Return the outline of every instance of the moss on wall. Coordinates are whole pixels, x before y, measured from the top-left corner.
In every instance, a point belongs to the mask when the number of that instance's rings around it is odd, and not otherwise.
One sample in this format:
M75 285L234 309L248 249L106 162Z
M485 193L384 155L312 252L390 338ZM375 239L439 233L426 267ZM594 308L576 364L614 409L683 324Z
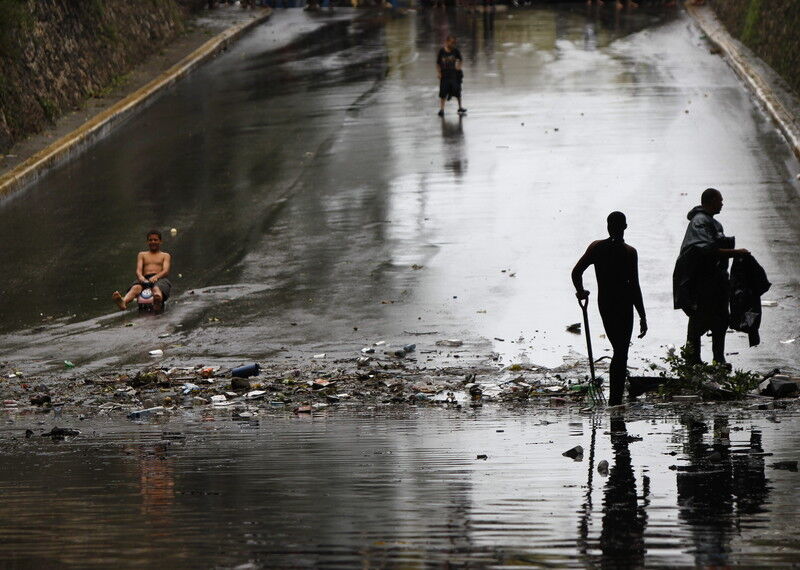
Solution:
M14 142L40 130L65 112L81 104L87 97L102 92L122 75L184 30L185 12L174 0L0 0L0 152L7 150Z
M712 4L716 13L731 33L749 47L783 77L796 93L800 93L800 0L713 0Z

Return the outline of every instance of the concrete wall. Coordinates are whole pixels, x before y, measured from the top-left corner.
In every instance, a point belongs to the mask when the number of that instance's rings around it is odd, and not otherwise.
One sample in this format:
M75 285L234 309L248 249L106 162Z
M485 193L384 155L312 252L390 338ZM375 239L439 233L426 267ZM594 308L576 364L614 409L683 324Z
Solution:
M800 0L712 0L711 4L720 19L732 34L750 48L782 76L796 93L800 93Z
M63 113L81 105L86 98L103 92L122 78L125 73L182 31L185 19L184 10L173 0L0 0L0 152L7 150L14 142L40 130Z

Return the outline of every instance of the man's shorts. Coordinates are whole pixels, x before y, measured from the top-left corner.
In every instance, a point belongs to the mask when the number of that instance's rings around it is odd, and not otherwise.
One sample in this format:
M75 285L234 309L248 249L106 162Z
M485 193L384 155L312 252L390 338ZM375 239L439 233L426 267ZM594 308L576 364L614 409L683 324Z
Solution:
M461 98L461 83L457 78L455 74L445 74L440 81L439 96L440 99L449 99L453 97L457 98Z
M170 297L171 284L169 280L165 278L160 278L155 284L156 287L158 287L162 294L164 302ZM142 285L137 279L131 285L131 287L137 285ZM151 278L155 274L144 275L147 279Z

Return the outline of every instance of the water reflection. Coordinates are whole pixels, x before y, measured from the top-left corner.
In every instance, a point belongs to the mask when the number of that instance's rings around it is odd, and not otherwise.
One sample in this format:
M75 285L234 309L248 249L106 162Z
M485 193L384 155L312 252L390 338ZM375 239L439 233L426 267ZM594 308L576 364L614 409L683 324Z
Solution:
M731 558L731 543L734 537L739 535L743 519L762 512L770 491L765 473L764 456L761 442L762 436L759 430L751 428L748 446L740 449L731 449L729 418L721 414L713 419L713 443L709 445L704 440L709 430L705 421L686 416L681 419L686 431L684 450L689 460L689 465L677 473L677 487L679 516L689 528L695 565L709 567L727 567L735 563Z
M466 413L429 409L406 413L371 412L360 415L305 416L279 415L241 423L215 414L167 425L95 424L76 440L53 443L46 438L14 439L35 417L0 423L0 494L0 566L34 560L41 567L67 563L102 567L133 561L139 565L232 567L249 561L259 567L476 567L520 564L565 568L604 568L788 565L800 553L796 509L784 509L778 521L772 508L791 502L796 491L793 477L771 489L765 476L760 430L726 417L681 419L683 428L674 433L671 418L652 420L599 416L571 421L550 412L495 413L487 409ZM797 438L798 418L785 416L780 428L761 427L770 437ZM564 459L559 452L579 441L590 452L582 463ZM606 456L611 464L606 480L597 473L597 461ZM667 467L677 459L679 466L677 481ZM638 442L644 423L653 434ZM489 452L487 461L475 460L475 452ZM713 423L714 442L704 443ZM745 436L732 444L729 433ZM677 458L664 452L681 449Z
M443 145L443 150L445 157L444 163L445 169L453 173L458 180L466 172L467 166L464 138L463 117L459 115L456 119L450 119L444 116L441 120L441 126Z
M644 535L647 524L646 506L650 491L648 476L642 476L642 504L640 505L629 445L629 436L624 418L612 416L610 430L613 459L604 493L602 527L600 542L603 568L639 568L644 566L645 556L645 544Z

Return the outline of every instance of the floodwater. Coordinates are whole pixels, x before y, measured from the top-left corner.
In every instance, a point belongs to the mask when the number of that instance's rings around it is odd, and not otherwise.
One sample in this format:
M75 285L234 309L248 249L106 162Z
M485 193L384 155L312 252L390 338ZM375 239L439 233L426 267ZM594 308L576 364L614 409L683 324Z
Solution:
M192 568L359 567L499 567L522 566L557 568L795 567L800 551L800 513L797 494L798 472L775 468L776 463L797 459L795 443L800 434L797 411L757 412L755 417L738 409L669 411L643 407L623 418L531 409L513 411L422 409L349 412L298 417L282 413L244 421L194 416L141 425L96 418L90 426L67 416L38 426L36 415L18 416L0 426L0 510L0 567L146 567ZM79 437L58 442L37 436L54 422L83 430ZM561 455L576 444L585 449L581 462ZM601 461L608 461L609 472L597 471ZM33 428L37 435L26 440L24 429Z
M671 308L671 272L689 211L705 187L718 186L726 197L720 221L765 266L774 288L765 296L779 305L765 309L761 347L749 349L744 335L729 335L728 350L736 367L796 369L800 270L793 260L800 240L797 161L724 61L711 53L685 14L656 7L631 14L563 5L472 15L454 11L422 11L394 17L364 16L345 10L314 15L287 9L183 82L79 158L0 206L0 263L3 267L0 356L31 372L56 369L67 358L83 369L146 361L148 350L161 346L172 361L259 360L286 354L351 354L366 342L382 339L399 344L454 337L464 339L467 355L484 357L495 350L507 362L557 365L569 351L584 351L582 338L565 332L565 325L580 320L568 272L589 241L604 237L606 213L619 208L629 214L628 242L637 247L651 333L633 346L634 364L662 356L666 344L682 344L686 317ZM174 257L172 306L165 316L150 320L114 314L110 293L131 283L137 253L150 227L179 230L164 246ZM452 102L444 119L436 117L435 49L449 32L456 32L465 61L464 103L470 114L459 120ZM592 306L596 354L609 349ZM170 343L160 343L156 334L172 332ZM407 335L419 331L439 333L428 338Z

